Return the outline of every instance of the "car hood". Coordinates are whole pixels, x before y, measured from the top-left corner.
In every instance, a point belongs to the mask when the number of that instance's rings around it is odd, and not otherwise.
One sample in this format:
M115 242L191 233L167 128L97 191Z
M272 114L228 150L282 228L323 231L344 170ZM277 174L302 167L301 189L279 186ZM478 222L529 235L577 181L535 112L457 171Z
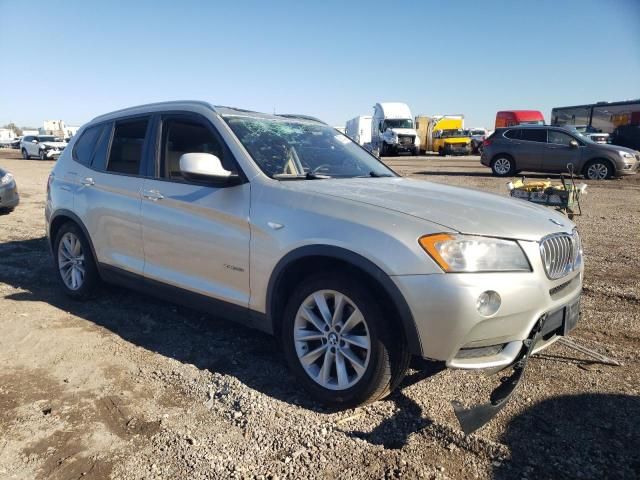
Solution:
M631 154L635 156L635 155L639 153L638 151L633 149L616 145L610 144L606 144L596 143L595 148L601 149L609 153L617 155L617 151L623 151Z
M391 178L371 178L333 179L293 182L288 184L293 188L367 204L413 216L461 233L481 235L505 238L536 241L549 234L561 232L571 232L575 225L564 216L550 209L538 206L523 200L514 199L507 196L506 187L504 196L469 189L398 177Z
M58 147L58 148L67 146L67 143L65 142L40 142L40 145L42 145L50 147Z

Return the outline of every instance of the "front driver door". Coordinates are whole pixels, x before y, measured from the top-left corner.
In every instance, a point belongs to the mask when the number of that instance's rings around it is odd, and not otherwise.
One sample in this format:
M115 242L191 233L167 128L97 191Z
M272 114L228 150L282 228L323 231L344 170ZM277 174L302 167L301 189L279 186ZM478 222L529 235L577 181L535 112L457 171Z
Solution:
M556 172L568 172L568 164L573 164L574 171L577 172L581 165L581 155L583 149L580 142L570 135L566 133L553 129L549 129L547 147L546 153L542 160L543 164L542 166L545 171ZM579 142L577 147L570 145L573 140Z
M195 114L172 114L159 117L159 150L156 155L157 167L155 178L145 180L142 191L142 225L145 262L144 273L147 278L247 308L249 301L249 251L250 231L249 227L250 183L228 187L217 187L209 184L188 182L180 173L179 160L181 154L199 152L210 153L218 156L227 170L237 171L236 164L224 142L207 119Z

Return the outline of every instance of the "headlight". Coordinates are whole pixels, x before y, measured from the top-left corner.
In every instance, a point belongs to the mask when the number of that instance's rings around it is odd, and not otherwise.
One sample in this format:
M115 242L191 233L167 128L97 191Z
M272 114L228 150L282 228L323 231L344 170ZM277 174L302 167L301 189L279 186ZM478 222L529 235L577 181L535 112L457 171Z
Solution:
M624 159L633 159L634 157L633 155L627 152L623 151L618 151L619 155Z
M2 177L0 179L0 185L6 185L10 184L13 180L14 178L12 174L11 173L7 173Z
M517 242L513 241L479 236L447 234L436 234L421 237L418 242L422 247L445 272L479 272L502 271L532 271L529 263L524 253Z

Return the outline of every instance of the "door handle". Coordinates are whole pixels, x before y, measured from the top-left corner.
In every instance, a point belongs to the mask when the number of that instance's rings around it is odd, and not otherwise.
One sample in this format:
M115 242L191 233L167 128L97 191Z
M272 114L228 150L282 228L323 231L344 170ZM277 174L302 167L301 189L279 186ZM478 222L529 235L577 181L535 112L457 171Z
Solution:
M155 201L163 199L164 197L159 191L155 190L144 190L142 193L143 197L148 199L151 200Z
M85 186L91 186L95 185L95 181L90 177L86 177L81 180L81 184Z

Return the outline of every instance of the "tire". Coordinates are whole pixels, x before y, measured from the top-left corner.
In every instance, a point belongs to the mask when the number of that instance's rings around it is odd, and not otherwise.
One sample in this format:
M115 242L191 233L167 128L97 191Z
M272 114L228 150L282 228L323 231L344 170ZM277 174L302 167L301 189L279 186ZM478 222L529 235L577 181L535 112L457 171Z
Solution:
M40 160L45 160L47 159L46 156L45 150L40 150L39 156Z
M444 149L441 146L438 151L439 156L443 157L446 156Z
M404 341L393 339L383 314L384 310L366 287L366 283L347 275L323 273L311 276L301 282L291 296L285 309L282 327L282 340L285 356L290 368L311 396L322 403L332 407L349 408L376 401L389 394L403 379L408 367L410 356ZM324 322L319 305L325 305L329 323ZM334 308L342 303L341 316ZM305 355L308 359L303 366Z
M419 156L420 152L418 147L414 147L412 151L412 155L415 156Z
M386 145L384 141L382 141L380 147L380 157L386 156L387 154L387 150Z
M515 163L512 157L505 155L498 155L492 160L490 165L493 173L495 176L502 177L510 176L514 175L516 170Z
M30 159L30 155L27 153L26 149L23 148L22 151L22 155L23 159L27 159L26 160Z
M585 178L592 180L603 180L611 178L613 174L613 169L610 163L606 160L595 159L588 162L585 166L583 172Z
M57 278L66 294L72 298L81 299L89 298L100 281L99 275L90 245L80 228L71 221L61 226L56 235L53 248L53 255ZM62 263L64 259L75 263L71 266ZM62 273L76 269L76 273L71 272L68 276ZM80 275L80 271L85 272Z

